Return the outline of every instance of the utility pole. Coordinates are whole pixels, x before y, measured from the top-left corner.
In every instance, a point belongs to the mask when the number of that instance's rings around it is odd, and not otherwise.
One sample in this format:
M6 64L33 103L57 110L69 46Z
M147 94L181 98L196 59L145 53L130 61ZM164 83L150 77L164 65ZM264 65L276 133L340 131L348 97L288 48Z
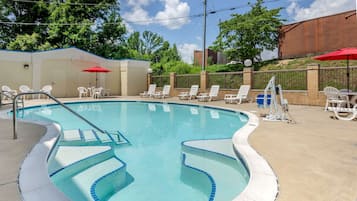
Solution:
M203 53L202 58L202 69L200 70L205 71L206 57L206 50L205 52L206 46L206 26L207 10L207 0L204 0L204 8L203 25L203 48L202 55Z

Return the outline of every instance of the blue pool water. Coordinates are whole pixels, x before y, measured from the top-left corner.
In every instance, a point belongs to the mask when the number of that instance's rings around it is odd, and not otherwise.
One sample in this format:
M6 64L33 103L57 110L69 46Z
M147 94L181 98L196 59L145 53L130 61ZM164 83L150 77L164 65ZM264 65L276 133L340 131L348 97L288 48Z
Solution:
M170 104L139 102L110 101L106 102L74 103L67 105L105 131L119 131L131 142L130 146L113 146L114 152L117 158L126 163L127 172L132 179L127 185L111 195L107 200L138 201L154 200L159 201L197 201L210 199L205 190L194 187L182 179L182 163L181 142L192 140L231 138L234 133L246 123L247 117L240 113L204 107ZM25 119L58 122L64 130L77 129L92 129L90 126L57 105L34 107L18 113ZM234 183L234 186L217 186L217 190L223 195L224 199L231 200L244 189L247 183L248 174L242 165L237 160L237 166L232 168L238 170L233 178L222 169L222 175L217 176ZM199 160L206 161L202 165L212 165L212 160L197 158ZM74 200L82 200L73 193L69 195ZM212 172L220 172L217 166ZM210 174L210 166L206 173ZM192 174L192 180L196 179Z

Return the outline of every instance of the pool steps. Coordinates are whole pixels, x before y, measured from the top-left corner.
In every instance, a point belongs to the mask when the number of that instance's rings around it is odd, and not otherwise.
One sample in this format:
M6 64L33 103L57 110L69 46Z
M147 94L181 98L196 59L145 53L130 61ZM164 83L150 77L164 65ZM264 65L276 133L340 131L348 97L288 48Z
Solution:
M63 133L62 137L60 141L60 145L71 146L86 145L84 146L97 145L108 145L113 144L118 145L122 145L126 144L129 145L130 143L127 138L125 138L123 134L118 131L111 132L107 132L103 133L98 131L90 130L72 129L74 130L64 130Z
M232 199L243 190L244 186L237 186L237 179L241 179L246 181L250 178L243 178L245 169L238 166L232 147L232 141L229 139L221 140L199 140L182 142L182 173L181 178L183 182L206 194L209 201L223 201ZM107 200L118 191L130 183L130 177L126 170L126 164L119 159L115 157L111 149L78 161L72 164L51 173L51 178L56 184L64 189L65 193L76 200ZM131 144L120 132L114 135L107 132L103 133L92 130L86 130L76 129L74 130L64 130L60 142L61 146L92 145ZM227 183L227 180L234 189L230 194L223 194L217 186L222 186L221 183ZM235 176L225 177L219 176L220 174L213 167L218 165L222 168L222 163L225 167L225 172ZM61 180L61 178L72 178L69 180ZM105 166L102 172L98 170ZM201 188L204 186L210 186L210 188ZM218 144L221 146L215 147L212 146ZM195 178L193 183L191 178Z
M226 146L219 148L215 147L210 149L210 144L213 145L215 140L204 141L190 141L182 143L182 155L186 158L185 165L195 169L203 172L207 174L206 177L211 180L211 184L218 187L215 192L211 192L210 199L208 200L212 200L212 193L214 196L214 201L221 201L232 200L236 195L243 191L246 185L237 185L237 183L243 183L236 180L243 180L246 184L250 178L246 176L246 171L244 166L240 166L236 158L227 153L226 149L228 145L228 147L232 147L232 143L230 139L222 144L226 143ZM232 186L230 193L223 193L220 191L219 186ZM215 168L215 166L220 166L220 168L224 167L225 175L231 175L228 177L222 176L221 172L218 172ZM189 184L193 187L200 190L200 185L206 185L207 181L198 185L196 184ZM197 177L200 182L202 175ZM206 194L208 192L203 192Z
M119 169L125 165L115 157L111 157L94 165L87 167L86 164L84 169L80 171L81 167L71 168L78 171L71 171L66 169L62 171L64 175L65 174L70 174L72 179L68 179L68 177L61 177L65 179L61 179L60 174L54 174L51 178L61 189L63 191L71 198L76 201L87 200L94 200L91 193L91 189L93 184L99 179L105 175L109 174ZM125 167L123 170L112 176L116 178L112 180L121 182L125 181L126 171ZM75 165L80 167L80 164Z
M112 149L98 153L72 163L51 173L50 175L51 179L57 186L61 188L63 192L73 200L79 201L83 200L105 200L121 189L131 182L126 169L126 164L114 155ZM79 147L78 151L82 150L86 147Z

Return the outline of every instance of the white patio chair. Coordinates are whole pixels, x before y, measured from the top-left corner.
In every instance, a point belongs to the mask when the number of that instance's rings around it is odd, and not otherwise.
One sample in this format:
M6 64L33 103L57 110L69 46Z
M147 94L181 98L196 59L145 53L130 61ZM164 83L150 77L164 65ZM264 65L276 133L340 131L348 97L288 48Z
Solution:
M170 96L170 92L171 86L169 85L164 85L163 90L158 92L155 92L153 96L155 98L163 98L168 97Z
M339 107L328 107L327 110L330 111L334 112L335 117L340 120L352 120L356 118L357 118L357 104L355 104L353 108Z
M197 97L198 101L211 101L218 97L219 90L220 86L218 85L212 85L210 89L210 91L207 95L207 93L203 93L198 96Z
M156 88L156 84L150 84L149 87L148 91L144 91L143 93L140 93L140 96L143 97L152 97L155 93Z
M101 87L97 88L93 88L92 91L92 97L95 98L101 98L102 96L102 92L103 88Z
M51 93L52 89L53 89L51 85L47 85L43 86L41 90L40 91L40 92L44 92L50 95L51 95ZM41 94L39 94L38 96L39 100L41 98ZM47 98L49 98L48 95Z
M237 94L226 94L224 98L226 104L227 103L236 103L241 104L243 100L247 100L248 98L248 94L250 89L250 85L241 85L239 89Z
M349 106L349 100L348 96L344 95L341 95L339 90L337 88L328 86L324 88L324 93L326 97L325 111L327 111L327 110L330 105L333 107L335 106L340 107L343 105Z
M78 87L77 89L79 93L79 98L82 98L82 96L88 96L88 89L84 87Z
M26 85L22 85L19 87L19 91L22 93L32 92L35 91L28 86ZM26 95L25 98L26 100Z
M180 92L180 94L178 96L180 100L192 100L190 99L196 98L196 97L198 93L199 85L192 85L189 92Z
M17 91L16 90L12 90L9 86L5 85L3 85L1 89L2 92L4 96L3 95L3 100L11 98L16 95L17 95Z

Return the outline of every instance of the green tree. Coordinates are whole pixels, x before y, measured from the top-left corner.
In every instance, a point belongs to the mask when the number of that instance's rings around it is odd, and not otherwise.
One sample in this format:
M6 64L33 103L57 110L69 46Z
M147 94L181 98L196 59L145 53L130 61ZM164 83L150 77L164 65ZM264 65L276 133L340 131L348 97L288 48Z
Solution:
M252 6L250 11L244 14L233 14L231 19L220 23L220 33L215 42L214 43L213 49L222 51L223 50L229 59L242 61L246 59L251 59L254 61L261 61L260 55L264 49L271 50L275 49L278 44L279 27L282 25L283 20L279 18L280 8L269 10L261 4L265 2L262 0L257 0L257 2Z
M141 53L141 44L142 44L140 40L140 32L134 32L128 37L126 45L129 50L134 50L138 52L139 53Z
M74 46L105 57L114 58L120 58L129 53L123 46L126 30L119 13L119 5L116 0L91 0L89 5L80 0L59 1L55 0L46 1L42 0L37 1L21 2L6 0L0 0L0 6L2 6L2 11L0 15L1 20L5 22L13 22L17 24L1 24L0 34L1 38L0 43L1 48L31 50L38 48L44 49L61 48ZM21 23L47 23L36 26L34 25L29 26ZM30 40L25 44L26 38Z
M150 31L144 31L142 35L142 54L147 54L149 55L155 51L162 46L164 41L162 37L157 34Z
M18 34L28 35L26 37L35 33L39 34L36 37L39 43L45 42L43 40L46 35L46 26L41 26L31 25L31 26L20 24L12 24L15 23L26 23L30 22L41 23L46 22L49 15L48 10L46 3L42 0L40 0L34 3L24 2L9 0L0 0L0 5L1 9L0 16L0 20L5 23L0 24L0 48L5 49L8 44L16 39Z

